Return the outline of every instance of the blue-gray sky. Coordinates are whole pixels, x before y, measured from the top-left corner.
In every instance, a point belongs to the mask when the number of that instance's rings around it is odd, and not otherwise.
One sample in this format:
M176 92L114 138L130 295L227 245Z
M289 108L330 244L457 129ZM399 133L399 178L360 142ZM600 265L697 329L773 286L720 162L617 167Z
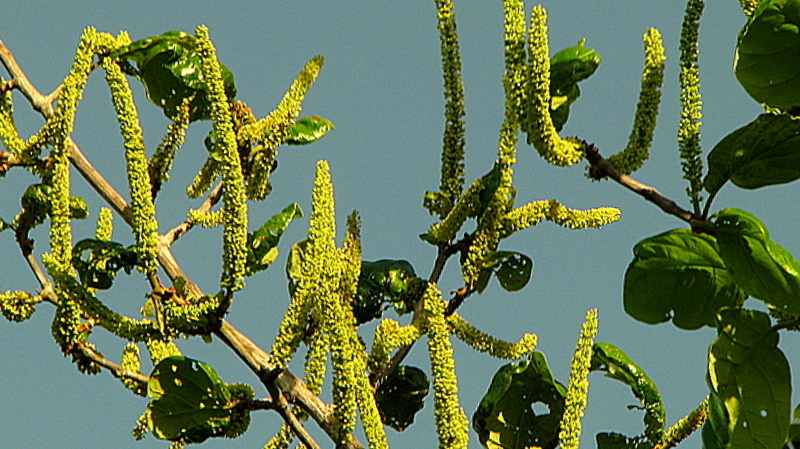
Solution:
M106 1L49 2L33 0L4 3L0 17L0 35L34 83L43 93L51 91L68 71L82 29L88 25L113 34L126 29L135 40L175 29L192 31L197 24L208 25L222 61L235 72L239 95L260 117L271 111L308 58L321 53L327 61L305 104L304 113L328 117L338 128L314 146L282 148L271 197L251 206L254 227L292 201L308 209L315 161L330 161L340 223L353 208L362 214L364 259L408 259L423 277L430 272L436 250L417 238L433 221L421 205L424 192L438 187L443 97L434 2ZM706 396L705 374L706 348L715 338L715 330L681 331L668 324L650 326L636 322L622 311L621 284L635 242L683 224L611 182L594 183L584 178L584 163L568 169L548 166L533 149L521 143L516 168L517 203L554 197L569 207L617 206L623 210L622 220L601 230L571 231L546 222L504 241L501 248L525 252L535 260L533 279L523 291L508 295L495 284L467 301L459 312L486 332L515 341L524 332L536 333L558 380L566 382L570 358L585 311L598 307L600 316L599 340L617 344L647 371L662 391L670 425L694 408ZM678 45L684 2L547 1L552 49L572 46L581 37L604 58L595 76L585 82L564 133L595 143L606 156L626 145L637 97L643 57L641 36L649 26L662 31L668 59L662 111L650 162L634 176L688 208L676 142L678 116ZM63 357L48 331L54 308L43 304L27 323L0 322L0 357L4 381L0 385L0 446L11 449L50 446L66 448L156 448L170 445L151 437L136 443L129 433L147 401L129 394L108 372L87 378ZM483 175L494 162L502 113L502 2L456 1L466 89L467 180ZM702 21L700 59L704 105L703 147L707 151L726 134L753 119L761 110L737 84L731 69L737 33L745 19L736 1L710 2ZM122 150L102 74L93 74L78 113L74 137L94 164L123 191ZM269 348L288 298L281 256L270 271L252 278L234 305L229 320L263 347ZM784 202L798 187L790 185L749 192L726 186L716 199L714 210L733 205L753 212L769 226L774 240L796 254L800 249L793 224L800 216L796 207ZM641 412L625 408L636 403L628 388L593 373L583 443L590 448L598 431L617 431L633 435L642 431ZM209 124L195 125L177 161L178 168L158 204L162 231L178 224L198 201L187 201L183 191L204 157L201 143ZM195 229L173 248L186 273L206 291L214 291L219 274L220 231ZM455 343L456 361L465 412L472 415L496 369L504 363ZM250 382L263 397L255 378L225 345L188 341L183 343L184 354L211 363L226 382ZM20 257L11 233L0 234L0 289L33 291L37 284ZM392 447L434 447L436 439L430 399L412 427L402 434L388 430ZM274 413L256 412L250 430L242 439L208 441L206 448L261 447L280 423ZM121 277L119 289L104 295L110 306L132 315L140 308L146 283L137 276ZM13 170L0 184L0 217L10 219L18 210L18 192L34 180L20 170ZM158 143L166 123L160 112L140 95L146 138L151 148ZM42 123L17 94L20 130L32 134ZM108 358L117 359L122 345L99 330L93 339ZM452 262L439 285L445 292L459 287L457 266ZM280 250L305 236L306 218L292 225ZM100 199L75 175L76 191L86 196L95 217ZM428 370L424 344L419 344L408 361ZM46 249L47 233L37 232L37 250ZM785 337L784 346L789 357L799 346ZM695 449L702 444L697 436L683 445ZM75 231L91 235L92 220ZM116 240L131 240L120 225ZM470 447L480 447L473 432Z

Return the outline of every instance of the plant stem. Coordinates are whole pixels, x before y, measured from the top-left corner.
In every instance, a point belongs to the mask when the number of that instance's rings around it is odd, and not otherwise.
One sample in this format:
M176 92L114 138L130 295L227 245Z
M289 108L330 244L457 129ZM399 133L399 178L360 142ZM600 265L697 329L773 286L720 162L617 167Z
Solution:
M597 148L593 145L584 142L584 148L586 156L591 165L589 176L593 179L598 180L608 177L612 178L618 183L658 206L661 210L670 215L672 215L688 223L700 219L697 215L680 207L676 202L666 197L657 190L621 173L607 160L601 156Z

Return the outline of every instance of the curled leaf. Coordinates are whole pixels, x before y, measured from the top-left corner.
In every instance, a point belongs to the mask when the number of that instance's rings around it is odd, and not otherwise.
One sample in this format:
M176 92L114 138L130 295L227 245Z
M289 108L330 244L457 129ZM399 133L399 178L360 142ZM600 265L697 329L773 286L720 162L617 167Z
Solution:
M594 344L591 368L592 371L603 371L607 377L617 380L629 386L635 397L641 401L645 414L643 419L646 427L642 437L630 438L620 436L616 434L600 434L607 435L604 439L620 439L630 443L634 442L638 443L645 439L651 443L645 447L651 447L660 441L664 430L666 415L660 394L655 384L649 376L620 349L613 344L599 342ZM598 434L598 441L602 438Z

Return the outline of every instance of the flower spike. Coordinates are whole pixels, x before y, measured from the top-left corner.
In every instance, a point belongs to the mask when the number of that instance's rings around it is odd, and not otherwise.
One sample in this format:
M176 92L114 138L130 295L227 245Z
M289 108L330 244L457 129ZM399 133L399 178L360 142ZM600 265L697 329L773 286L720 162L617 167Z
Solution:
M665 55L660 33L656 29L650 28L643 36L645 52L645 65L642 77L641 88L633 126L627 146L623 151L608 158L617 170L624 174L629 175L640 168L649 156L649 149L652 143L661 97L661 89L663 84Z
M559 166L571 166L583 159L582 143L574 139L560 139L550 116L550 69L549 48L546 23L547 17L546 10L538 5L533 8L529 33L529 59L531 66L527 96L528 100L527 113L527 122L525 130L528 134L528 142L533 145L544 159L550 163Z

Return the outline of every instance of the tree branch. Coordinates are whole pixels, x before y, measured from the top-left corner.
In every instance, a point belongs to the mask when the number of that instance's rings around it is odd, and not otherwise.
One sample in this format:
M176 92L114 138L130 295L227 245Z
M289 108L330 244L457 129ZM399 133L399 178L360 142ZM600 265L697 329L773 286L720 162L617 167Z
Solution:
M678 204L666 197L654 188L641 183L626 175L621 173L606 159L601 156L598 149L594 145L584 142L583 145L586 156L591 165L589 176L595 180L600 180L607 177L611 178L621 185L636 193L656 205L663 211L668 214L672 215L688 223L701 218L693 213L678 206Z

